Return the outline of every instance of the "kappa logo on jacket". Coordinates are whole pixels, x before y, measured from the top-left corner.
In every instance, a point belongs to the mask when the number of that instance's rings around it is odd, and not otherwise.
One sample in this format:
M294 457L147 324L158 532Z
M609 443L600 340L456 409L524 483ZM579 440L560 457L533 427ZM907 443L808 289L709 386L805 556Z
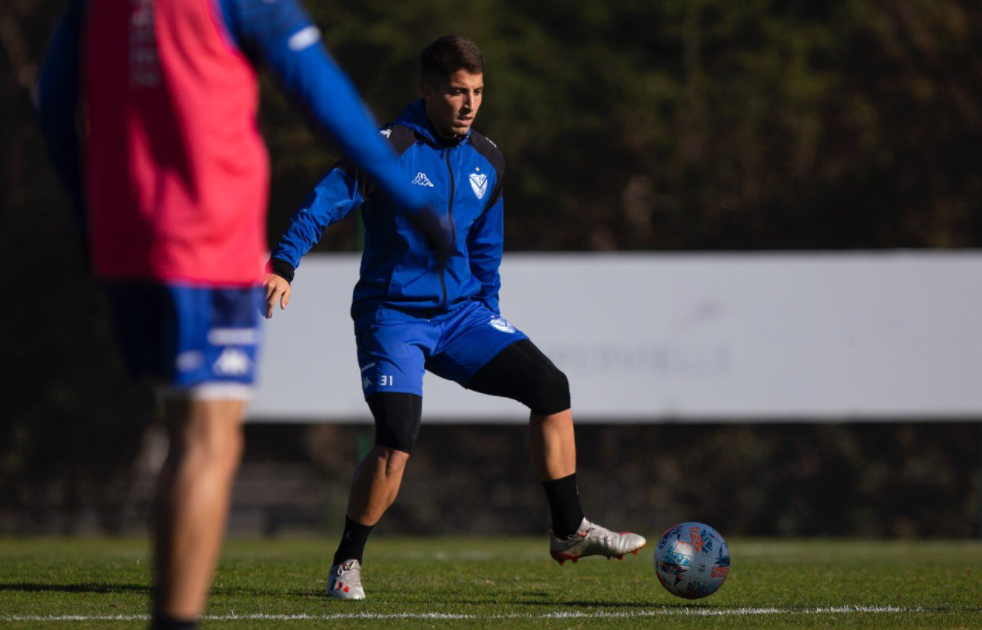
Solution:
M487 175L476 172L471 174L469 178L472 189L478 200L483 199L487 191Z
M434 186L425 173L419 172L415 178L412 182L413 185L417 185L427 187L434 187Z

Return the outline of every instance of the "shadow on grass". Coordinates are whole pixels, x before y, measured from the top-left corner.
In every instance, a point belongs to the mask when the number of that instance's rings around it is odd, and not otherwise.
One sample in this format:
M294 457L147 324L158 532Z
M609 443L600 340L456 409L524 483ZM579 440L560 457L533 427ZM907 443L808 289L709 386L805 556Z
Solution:
M106 584L90 583L68 584L20 583L5 583L0 585L0 592L10 591L35 592L95 593L134 592L150 595L151 587L146 585L130 584Z
M20 583L6 583L0 584L0 592L46 592L107 594L112 593L137 593L149 596L152 592L152 587L148 585L134 584L114 584L86 583L64 584L36 583L22 582ZM216 587L211 590L211 595L276 595L293 597L297 596L306 597L318 595L320 591L299 591L279 592L274 590L264 589L232 587Z

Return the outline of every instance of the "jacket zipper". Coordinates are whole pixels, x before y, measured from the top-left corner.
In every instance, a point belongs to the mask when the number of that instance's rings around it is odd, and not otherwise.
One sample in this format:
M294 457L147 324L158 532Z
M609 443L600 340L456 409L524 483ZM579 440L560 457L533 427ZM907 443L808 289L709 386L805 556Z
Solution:
M456 238L455 224L453 218L453 204L455 193L455 187L454 174L451 166L450 157L450 149L446 149L446 162L450 176L450 193L448 207L448 216L450 221L451 227L452 240L455 246ZM440 269L440 278L443 294L443 300L442 307L446 307L448 299L447 289L444 277L444 272L447 261L442 261Z

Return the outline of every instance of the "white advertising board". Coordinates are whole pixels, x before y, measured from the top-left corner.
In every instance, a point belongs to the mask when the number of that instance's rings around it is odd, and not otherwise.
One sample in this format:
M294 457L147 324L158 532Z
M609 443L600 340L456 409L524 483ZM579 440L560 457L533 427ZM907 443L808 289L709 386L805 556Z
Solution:
M501 314L526 333L569 377L577 422L790 421L865 421L907 419L982 420L982 253L899 252L851 254L506 254L502 270ZM256 421L371 422L361 391L352 323L347 312L360 261L357 255L308 255L298 272L290 305L267 324L260 385L249 416ZM424 422L526 422L528 412L516 402L478 395L429 373L425 379Z

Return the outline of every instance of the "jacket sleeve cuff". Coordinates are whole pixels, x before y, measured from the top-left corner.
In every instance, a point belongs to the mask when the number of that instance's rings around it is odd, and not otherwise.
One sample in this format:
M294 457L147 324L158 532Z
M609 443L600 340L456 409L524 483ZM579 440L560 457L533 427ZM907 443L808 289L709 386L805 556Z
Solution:
M275 274L285 279L292 284L295 274L295 267L288 262L277 258L270 259L270 271Z

